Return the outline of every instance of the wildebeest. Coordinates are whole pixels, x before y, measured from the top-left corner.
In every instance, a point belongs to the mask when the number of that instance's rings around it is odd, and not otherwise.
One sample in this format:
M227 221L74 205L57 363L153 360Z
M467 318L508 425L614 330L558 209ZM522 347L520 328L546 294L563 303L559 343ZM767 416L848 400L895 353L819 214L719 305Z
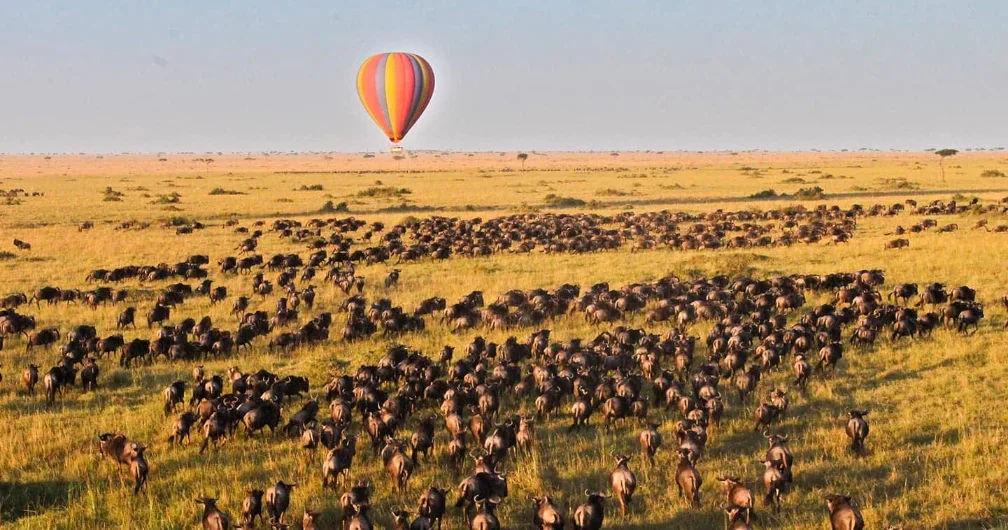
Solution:
M296 484L287 484L280 480L273 486L268 489L265 494L265 506L270 519L271 523L283 523L283 516L290 504L291 499L291 495Z
M631 501L634 493L637 487L637 480L635 474L629 469L628 464L631 459L631 456L621 455L613 455L616 461L616 466L610 474L610 485L612 490L612 494L618 501L620 505L621 516L625 517L627 508Z
M533 508L533 524L536 530L563 530L564 526L564 518L560 511L554 503L552 497L548 496L536 497L532 498Z
M172 428L172 434L168 437L169 445L177 444L181 445L184 439L188 442L191 428L195 423L197 418L195 413L191 411L186 411L177 418Z
M52 367L43 377L43 383L46 394L46 405L50 406L54 404L57 393L61 391L64 384L64 373L59 367Z
M370 505L370 483L362 482L354 486L340 497L341 517L342 527L345 529L349 528L355 521L355 517L360 513L360 509Z
M477 504L477 513L473 518L470 525L471 530L500 530L501 526L499 521L495 513L496 506L501 502L501 498L495 497L486 498L478 497L474 500Z
M573 517L573 524L574 530L601 530L604 519L604 502L607 496L603 493L586 490L584 493L587 497L586 502L578 506L575 511Z
M26 342L26 351L31 351L32 347L37 346L46 347L50 346L58 340L60 339L60 331L56 328L46 328L31 334Z
M430 523L431 527L440 530L442 520L446 511L447 503L446 490L439 488L436 486L432 486L419 498L417 510L419 516L424 518Z
M262 502L264 491L259 489L251 488L243 501L241 514L244 527L250 528L254 528L257 517L261 523L263 518L262 511Z
M203 530L230 530L230 519L228 515L219 509L216 505L217 499L208 497L195 498L195 503L204 505L203 513L201 518Z
M124 309L118 317L117 322L117 329L123 329L127 327L132 325L135 330L135 318L136 308L131 306Z
M653 423L649 423L640 433L638 439L642 457L652 464L654 463L654 456L662 444L663 439L661 434L657 430L659 424Z
M823 496L826 501L829 512L829 519L832 530L864 530L864 522L860 512L851 502L851 497L843 495L833 494L828 494Z
M154 323L159 324L167 320L170 315L170 310L169 306L162 305L158 302L147 314L147 319L146 319L148 328L151 328Z
M404 492L406 483L412 474L415 463L405 452L405 443L398 440L389 439L386 445L381 452L381 457L385 467L386 471L390 478L394 490L398 492Z
M84 392L97 390L97 381L100 370L93 357L88 357L84 365L81 370L81 379L82 389Z
M34 390L39 378L38 371L38 366L34 364L29 364L22 374L22 381L25 387L26 391L29 395L34 395Z
M789 482L788 478L790 473L784 466L783 462L767 460L762 461L765 467L763 475L763 481L765 490L764 505L772 506L776 512L780 511L781 498L786 489Z
M475 497L487 498L494 496L501 498L506 498L508 494L507 478L503 473L479 471L464 479L458 486L458 499L455 506L463 509L464 518L468 523L476 506Z
M135 481L134 494L138 494L147 482L147 476L149 471L149 467L144 454L146 447L133 442L130 446L129 466L131 475Z
M676 482L679 493L693 508L700 509L700 488L702 484L702 480L700 475L690 460L690 454L688 450L679 449L679 462L676 473Z
M855 409L848 412L848 421L845 428L847 436L851 439L851 444L850 449L857 455L864 454L865 450L865 440L869 433L869 426L864 417L868 414L868 410L857 410Z
M744 518L747 525L750 521L754 506L752 494L750 490L744 485L738 477L719 477L718 479L724 486L728 506L733 506L744 511Z
M183 381L175 381L164 389L164 412L165 416L169 415L173 412L175 407L184 402L185 384Z

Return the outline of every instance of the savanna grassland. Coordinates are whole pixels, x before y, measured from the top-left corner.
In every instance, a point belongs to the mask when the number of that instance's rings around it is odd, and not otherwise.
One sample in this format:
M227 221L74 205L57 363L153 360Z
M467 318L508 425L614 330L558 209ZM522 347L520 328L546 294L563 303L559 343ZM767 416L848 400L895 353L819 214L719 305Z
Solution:
M238 326L229 312L234 296L251 294L251 275L223 274L213 265L244 239L227 220L247 228L265 220L257 254L310 253L305 244L267 230L274 219L354 217L391 226L409 217L448 216L489 218L517 213L591 213L765 210L792 206L896 204L908 199L996 205L1008 194L1008 153L964 152L945 160L945 180L933 153L530 153L523 166L514 153L416 153L397 160L386 154L263 154L69 155L0 157L0 190L24 189L0 198L0 294L29 293L45 285L92 290L84 278L93 269L178 262L193 254L210 255L210 279L231 293L221 305L195 295L172 311L171 322L208 315L222 329ZM910 248L884 250L897 224L908 228L926 217L910 213L860 218L849 242L705 250L631 249L586 253L501 252L488 256L357 265L368 301L384 297L409 310L426 297L441 296L451 302L476 289L490 300L511 289L553 288L571 282L583 290L603 280L613 287L675 275L685 280L719 275L760 277L881 269L886 274L883 295L897 282L975 287L986 316L969 337L941 326L929 337L892 342L884 332L873 347L846 348L835 377L815 377L804 395L793 391L791 409L772 430L788 434L795 459L795 482L778 515L763 506L760 480L766 440L751 428L755 400L743 405L726 391L726 411L697 467L703 478L701 510L689 509L677 494L674 424L679 414L653 406L650 413L666 439L653 468L636 456L631 464L640 484L629 516L620 519L614 503L607 504L606 529L722 528L724 496L715 477L740 476L757 495L756 528L812 529L828 527L824 493L848 493L861 509L868 528L1008 528L1008 405L1007 316L1000 298L1008 293L1008 233L992 230L1008 220L998 207L935 217L939 226L956 223L958 231L909 233ZM20 384L22 369L33 362L44 372L58 361L57 347L25 350L24 337L7 336L0 359L0 524L5 528L194 528L200 524L199 496L218 497L218 505L236 520L248 487L266 488L281 479L298 484L287 519L298 524L305 508L322 511L325 528L338 528L339 494L321 486L322 449L306 452L295 436L237 435L200 456L198 429L185 447L169 447L166 440L173 420L162 413L162 390L177 378L190 384L194 362L157 360L122 369L114 356L101 358L97 392L69 388L48 408L42 391L28 397ZM523 341L539 327L552 330L551 340L589 339L619 324L664 334L672 322L646 323L641 310L609 325L591 325L579 313L560 317L531 328L453 332L431 315L424 331L345 342L334 330L329 340L283 352L269 351L266 336L238 354L200 361L209 376L233 367L309 377L314 398L332 377L376 361L397 341L434 358L446 344L460 352L477 334L499 343L512 335ZM510 456L503 464L511 492L497 510L504 528L531 528L531 495L550 494L567 515L584 500L584 489L607 491L613 451L637 455L640 423L633 421L607 432L596 414L590 430L568 434L570 398L550 420L536 423L537 445L532 454ZM391 508L415 509L417 497L432 484L453 490L462 478L443 463L447 436L439 419L434 458L421 462L403 495L391 491L384 470L362 439L350 478L372 482L375 525L391 529ZM147 487L136 496L110 460L97 455L97 434L114 430L146 444L151 471ZM125 305L42 304L17 308L37 319L38 328L94 324L102 337L116 333L116 317ZM177 280L142 282L131 278L116 285L138 309L138 328L123 331L126 341L155 335L142 321L161 288ZM844 431L848 409L871 409L866 456L851 455ZM313 280L318 292L314 310L302 310L301 322L323 311L333 311L336 331L346 317L337 311L346 295L321 276ZM793 386L789 359L760 382L756 395ZM533 400L504 393L502 411L531 413ZM267 297L251 296L250 310L274 311L279 292ZM833 300L826 291L809 293L805 309ZM382 282L392 267L402 270L399 284L387 289ZM705 338L713 322L699 321L688 333ZM446 528L462 528L460 513L451 508ZM32 244L31 251L12 247L14 237ZM296 399L284 407L284 419L301 406ZM407 438L419 413L399 432ZM177 234L198 220L205 228ZM701 339L696 358L708 357ZM972 228L986 218L989 230Z

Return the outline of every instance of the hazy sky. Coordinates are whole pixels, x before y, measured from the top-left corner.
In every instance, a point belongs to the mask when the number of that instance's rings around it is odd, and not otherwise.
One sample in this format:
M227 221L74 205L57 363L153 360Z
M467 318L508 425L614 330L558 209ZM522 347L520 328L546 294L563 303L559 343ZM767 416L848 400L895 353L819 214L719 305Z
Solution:
M385 51L413 51L429 59L438 83L430 107L402 144L407 148L476 150L713 149L904 148L994 146L1008 145L1008 3L1004 1L676 1L439 1L125 0L0 0L0 152L49 152L333 150L346 151L386 149L388 143L359 104L355 83L357 67L369 54Z

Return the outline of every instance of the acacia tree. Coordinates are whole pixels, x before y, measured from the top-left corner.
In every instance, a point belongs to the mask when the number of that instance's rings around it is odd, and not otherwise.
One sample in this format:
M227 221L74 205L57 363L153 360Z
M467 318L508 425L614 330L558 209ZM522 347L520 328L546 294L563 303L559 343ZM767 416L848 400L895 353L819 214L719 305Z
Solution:
M942 178L942 182L945 183L945 172L943 163L945 158L953 156L957 154L959 150L948 148L935 151L935 154L940 157L940 165Z
M517 160L521 161L522 166L522 170L524 170L526 161L528 158L528 154L526 153L518 153L517 156Z

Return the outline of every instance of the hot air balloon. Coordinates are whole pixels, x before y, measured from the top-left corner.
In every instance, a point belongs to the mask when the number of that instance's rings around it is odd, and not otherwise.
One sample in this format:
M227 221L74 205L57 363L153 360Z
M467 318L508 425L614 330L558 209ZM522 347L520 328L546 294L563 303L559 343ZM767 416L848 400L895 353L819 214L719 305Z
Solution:
M395 52L374 55L365 60L359 70L357 78L357 88L362 104L375 122L393 143L399 143L417 121L426 108L432 96L435 82L432 68L426 60L415 54Z

